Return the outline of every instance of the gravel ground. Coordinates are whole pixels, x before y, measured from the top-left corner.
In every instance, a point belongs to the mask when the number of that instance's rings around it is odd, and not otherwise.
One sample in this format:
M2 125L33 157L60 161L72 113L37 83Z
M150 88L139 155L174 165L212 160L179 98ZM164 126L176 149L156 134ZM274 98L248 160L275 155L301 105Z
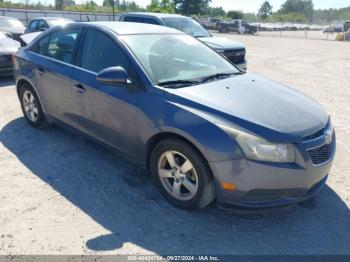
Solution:
M213 206L197 212L188 212L174 208L168 204L153 186L149 177L138 169L111 152L81 137L56 127L40 130L30 128L23 118L11 80L1 81L0 91L0 254L202 254L350 254L350 158L350 43L311 40L229 35L227 36L245 43L248 53L249 71L261 74L276 81L296 87L321 103L332 116L338 139L338 149L331 175L326 187L314 198L301 204L279 208L256 211L235 210L231 211L220 210Z
M335 40L336 37L338 33L323 33L323 31L308 31L306 32L303 30L299 31L281 31L283 32L277 31L263 31L259 32L259 36L262 37L275 37L294 38L303 38L321 40Z

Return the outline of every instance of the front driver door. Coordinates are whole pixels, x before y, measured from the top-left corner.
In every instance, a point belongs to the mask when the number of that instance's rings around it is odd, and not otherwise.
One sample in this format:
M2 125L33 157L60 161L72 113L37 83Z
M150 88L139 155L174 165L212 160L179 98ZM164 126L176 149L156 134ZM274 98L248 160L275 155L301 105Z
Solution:
M88 29L79 46L79 50L77 66L73 69L72 95L75 111L70 117L76 127L87 134L101 141L130 155L134 155L136 148L137 133L136 122L138 90L133 74L128 61L117 43L112 37L101 31L93 29ZM122 66L134 80L134 85L132 86L126 84L110 85L103 84L96 79L97 73L104 69L113 66Z

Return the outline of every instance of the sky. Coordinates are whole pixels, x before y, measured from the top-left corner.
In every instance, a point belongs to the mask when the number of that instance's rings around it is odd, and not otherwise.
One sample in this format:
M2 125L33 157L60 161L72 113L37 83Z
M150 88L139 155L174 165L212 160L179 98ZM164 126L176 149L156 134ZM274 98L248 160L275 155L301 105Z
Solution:
M250 12L257 13L257 12L264 0L212 0L211 6L216 7L223 7L226 11L231 10L240 10L246 12ZM350 0L313 0L314 5L315 9L341 8L350 6ZM273 7L276 12L285 1L286 0L269 0L270 3ZM145 7L149 4L150 0L134 0L139 6ZM98 4L102 4L103 0L95 0ZM78 0L75 2L84 2L84 0Z

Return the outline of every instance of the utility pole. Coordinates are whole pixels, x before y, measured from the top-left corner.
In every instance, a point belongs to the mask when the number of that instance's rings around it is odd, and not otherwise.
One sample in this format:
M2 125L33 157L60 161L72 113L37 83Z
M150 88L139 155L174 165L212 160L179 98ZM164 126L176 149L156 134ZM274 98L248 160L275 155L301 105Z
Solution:
M113 21L115 21L115 7L114 0L112 0L112 11Z

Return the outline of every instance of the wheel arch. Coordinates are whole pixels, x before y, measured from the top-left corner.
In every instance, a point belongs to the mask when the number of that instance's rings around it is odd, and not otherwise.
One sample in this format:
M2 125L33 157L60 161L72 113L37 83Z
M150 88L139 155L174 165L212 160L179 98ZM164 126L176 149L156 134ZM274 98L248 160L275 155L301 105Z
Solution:
M20 93L20 88L25 84L30 84L28 85L33 86L25 79L21 79L17 81L16 88L17 93L18 97Z
M211 168L207 158L204 153L203 150L201 150L199 146L195 144L189 139L182 135L173 132L167 131L165 132L161 132L154 135L148 139L145 146L144 155L143 159L144 159L147 170L150 170L150 158L153 150L156 145L161 141L167 139L173 139L181 141L189 145L190 146L202 157L206 164L210 174L213 179L215 177L214 176Z
M43 105L41 97L37 89L29 79L25 78L19 78L21 79L17 79L16 84L16 91L19 98L21 88L24 84L28 84L34 91L38 98L42 109L45 115L46 113L46 109L45 111L44 104Z

